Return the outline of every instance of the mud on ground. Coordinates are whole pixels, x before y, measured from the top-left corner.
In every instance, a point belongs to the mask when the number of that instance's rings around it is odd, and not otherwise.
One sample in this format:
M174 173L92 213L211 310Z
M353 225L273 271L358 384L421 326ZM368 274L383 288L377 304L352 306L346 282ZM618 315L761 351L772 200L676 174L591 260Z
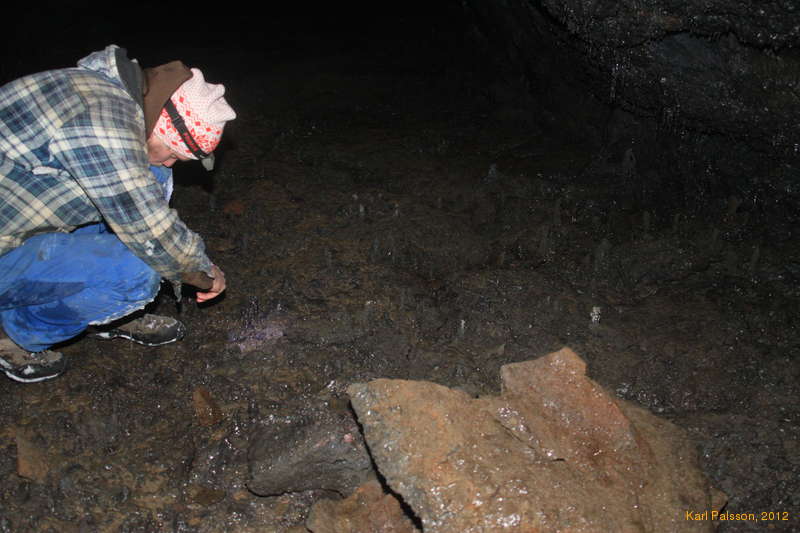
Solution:
M240 116L229 128L226 150L211 183L198 167L179 168L175 204L187 224L205 236L211 258L226 271L229 288L223 300L202 307L185 300L180 311L167 292L157 302L156 311L182 317L190 332L184 342L155 349L85 338L63 348L72 360L69 372L53 382L25 386L0 380L0 531L243 532L283 531L301 523L320 491L261 498L246 490L248 438L259 426L295 423L322 400L343 402L347 384L381 377L429 380L477 394L496 393L500 365L535 358L568 344L587 361L590 375L604 386L687 429L700 449L705 473L730 497L728 512L789 511L791 522L721 524L720 531L791 530L800 506L800 433L798 331L800 260L791 214L753 199L718 196L676 199L667 191L649 190L629 160L558 135L558 126L530 102L524 107L448 70L393 69L388 58L333 56L320 59L275 61L261 77L230 75L229 95Z

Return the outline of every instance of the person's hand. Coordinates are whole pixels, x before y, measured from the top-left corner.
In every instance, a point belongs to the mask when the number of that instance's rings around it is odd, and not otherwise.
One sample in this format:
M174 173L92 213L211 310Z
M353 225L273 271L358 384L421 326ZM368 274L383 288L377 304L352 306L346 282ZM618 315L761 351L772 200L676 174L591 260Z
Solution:
M215 298L225 290L226 284L224 272L215 265L212 265L212 273L213 283L210 289L205 292L196 292L196 300L199 304Z

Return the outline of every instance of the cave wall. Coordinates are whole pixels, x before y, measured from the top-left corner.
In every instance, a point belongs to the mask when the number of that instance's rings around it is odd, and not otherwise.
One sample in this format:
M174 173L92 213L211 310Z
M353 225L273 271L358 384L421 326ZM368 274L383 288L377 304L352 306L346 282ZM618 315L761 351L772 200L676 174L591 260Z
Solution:
M463 4L470 17L475 45L492 56L504 76L521 76L531 91L562 114L565 124L597 131L597 141L610 152L609 157L620 158L629 148L634 152L641 176L658 176L659 181L693 198L709 195L736 195L756 201L767 193L800 196L800 174L796 160L800 150L800 2L772 1L751 2L730 0L691 2L667 0L466 0ZM597 110L600 104L610 110L606 116Z

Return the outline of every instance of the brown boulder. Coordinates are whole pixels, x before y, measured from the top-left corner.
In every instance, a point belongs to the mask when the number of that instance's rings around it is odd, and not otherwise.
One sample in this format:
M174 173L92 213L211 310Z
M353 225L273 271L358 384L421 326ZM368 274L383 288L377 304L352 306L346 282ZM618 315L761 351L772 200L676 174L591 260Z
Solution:
M306 522L306 528L313 533L418 533L419 531L404 513L399 502L394 496L385 493L379 483L374 480L364 484L346 499L341 501L323 500L314 505Z
M464 393L431 383L381 379L365 384L354 384L348 390L374 460L391 488L404 498L421 520L426 532L505 531L543 532L650 531L712 531L713 522L687 520L687 513L719 509L719 502L711 502L715 493L697 467L694 447L680 429L640 408L614 397L585 375L585 364L572 350L564 349L536 360L504 366L501 371L503 389L500 397L473 398Z

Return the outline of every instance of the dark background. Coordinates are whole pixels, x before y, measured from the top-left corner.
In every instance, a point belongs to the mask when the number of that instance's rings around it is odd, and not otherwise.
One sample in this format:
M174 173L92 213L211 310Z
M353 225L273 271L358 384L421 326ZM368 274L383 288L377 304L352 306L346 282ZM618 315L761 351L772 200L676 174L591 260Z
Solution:
M388 74L413 69L435 78L470 79L462 91L482 92L500 103L521 102L527 108L518 118L547 125L549 134L585 140L619 163L628 148L635 147L640 180L651 182L650 197L641 200L658 206L667 197L675 206L737 196L744 208L759 209L777 203L795 218L800 176L797 166L800 102L799 16L793 2L719 2L706 9L693 4L664 0L643 7L635 2L565 2L509 0L505 2L469 1L410 2L380 7L368 2L263 4L231 2L197 5L178 3L138 2L130 6L47 2L24 6L7 19L0 71L1 83L32 72L74 65L79 58L114 42L147 67L179 58L190 66L201 67L210 81L242 81L269 73L275 63L336 55L380 57Z
M453 35L462 32L463 12L456 1L435 3L405 2L394 10L364 2L350 2L334 6L315 3L297 3L290 6L277 6L270 3L221 3L209 8L160 2L138 2L128 10L83 4L77 5L48 1L21 9L4 35L5 42L1 76L4 82L22 75L42 70L72 66L78 58L112 43L124 47L145 66L163 63L178 57L188 64L218 67L232 66L243 72L268 70L270 58L309 54L366 47L385 47L391 42L433 41L443 43Z

